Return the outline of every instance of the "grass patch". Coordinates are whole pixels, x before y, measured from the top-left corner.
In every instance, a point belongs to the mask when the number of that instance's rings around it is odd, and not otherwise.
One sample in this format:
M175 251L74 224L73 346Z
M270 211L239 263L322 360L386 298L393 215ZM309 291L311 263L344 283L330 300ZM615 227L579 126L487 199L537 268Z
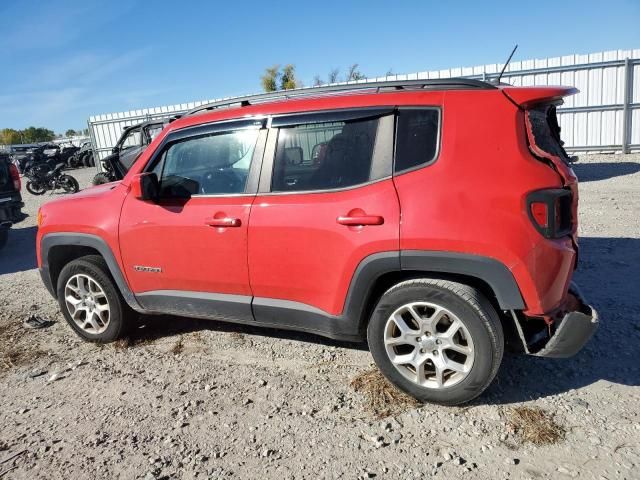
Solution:
M551 415L539 408L535 408L522 406L512 409L509 414L508 428L518 436L522 442L529 442L538 445L549 445L554 444L563 439L565 434L564 428L557 424Z
M20 323L14 322L6 324L0 326L0 372L6 372L16 367L30 365L40 358L47 355L47 353L32 345L24 345L18 344L18 340L24 337L25 333L20 330Z
M141 338L133 338L128 336L117 340L111 344L114 349L121 351L136 347L142 347L151 345L155 342L151 339ZM103 346L103 344L96 344L99 346Z
M381 418L398 415L412 408L416 408L420 405L418 401L399 390L394 386L382 375L378 369L373 369L362 373L353 378L351 382L351 386L355 391L364 395L366 400L366 409L377 418Z
M184 337L180 336L177 341L171 348L169 352L175 355L177 355L181 354L184 350L183 338Z
M125 350L131 347L132 346L132 342L130 338L129 337L125 337L115 341L113 344L113 348L117 350Z

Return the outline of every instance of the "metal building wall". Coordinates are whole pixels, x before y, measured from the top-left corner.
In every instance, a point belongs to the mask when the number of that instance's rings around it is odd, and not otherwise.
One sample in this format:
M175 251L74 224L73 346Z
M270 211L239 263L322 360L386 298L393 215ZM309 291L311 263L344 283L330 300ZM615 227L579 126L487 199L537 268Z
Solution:
M568 150L576 153L591 152L623 152L640 151L640 49L611 51L582 55L577 54L558 57L511 62L501 81L517 86L542 85L566 85L578 87L580 93L565 100L565 104L558 109L562 135ZM175 105L93 116L88 121L89 131L98 159L107 156L117 141L124 127L150 119L165 118L184 112L202 104L225 99L212 99ZM463 67L368 79L364 81L428 79L460 77L490 80L496 77L504 64L490 64L472 67Z

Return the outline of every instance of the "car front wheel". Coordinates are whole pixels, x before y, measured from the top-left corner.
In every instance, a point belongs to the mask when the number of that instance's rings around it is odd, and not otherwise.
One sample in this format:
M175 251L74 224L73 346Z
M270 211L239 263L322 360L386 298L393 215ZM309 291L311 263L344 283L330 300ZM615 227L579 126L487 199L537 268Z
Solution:
M504 341L502 327L496 311L487 299L477 290L466 285L450 281L429 279L414 279L395 285L381 297L371 317L367 332L368 343L373 357L385 377L402 390L420 401L450 405L454 405L470 401L486 389L496 375L503 355Z
M85 340L100 343L106 343L114 341L124 335L133 317L133 312L123 299L116 286L102 257L93 255L80 258L69 263L62 270L57 281L57 296L63 314L66 320L75 332Z

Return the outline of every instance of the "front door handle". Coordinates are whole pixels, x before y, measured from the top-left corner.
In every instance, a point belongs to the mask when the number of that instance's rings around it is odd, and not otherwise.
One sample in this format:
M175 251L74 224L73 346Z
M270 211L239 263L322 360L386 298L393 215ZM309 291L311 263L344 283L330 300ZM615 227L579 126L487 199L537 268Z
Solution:
M384 217L377 215L350 215L348 216L340 216L337 218L337 222L342 225L351 226L365 226L382 225L384 222Z
M205 224L209 226L216 227L240 227L242 223L239 218L228 217L214 218L210 218L205 220Z

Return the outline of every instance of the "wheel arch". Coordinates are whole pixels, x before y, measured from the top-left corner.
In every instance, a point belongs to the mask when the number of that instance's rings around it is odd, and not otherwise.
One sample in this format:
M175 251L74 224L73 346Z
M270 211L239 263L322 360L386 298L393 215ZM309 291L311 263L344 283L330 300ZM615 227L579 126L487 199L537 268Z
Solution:
M380 297L392 286L403 281L418 278L428 278L454 281L468 285L477 289L490 301L497 311L504 310L521 310L525 308L525 304L515 279L509 269L498 260L482 256L452 252L407 250L396 252L385 252L369 256L363 260L354 274L346 300L344 312L347 317L357 321L360 332L363 332L372 312Z
M60 272L69 262L87 255L98 255L103 258L118 289L129 306L138 311L142 310L128 286L112 251L106 242L101 238L95 235L75 233L54 233L43 236L40 244L42 263L40 274L49 292L56 298L56 286Z

